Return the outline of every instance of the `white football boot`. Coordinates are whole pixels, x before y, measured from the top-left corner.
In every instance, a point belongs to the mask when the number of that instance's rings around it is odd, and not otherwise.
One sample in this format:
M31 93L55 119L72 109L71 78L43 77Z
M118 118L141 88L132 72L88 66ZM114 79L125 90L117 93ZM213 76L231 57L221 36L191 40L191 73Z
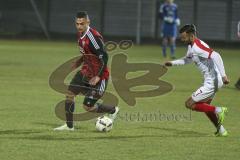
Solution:
M109 114L108 117L113 121L116 119L117 115L118 114L120 109L118 109L120 108L116 106L115 108L115 112L113 114Z
M66 125L68 124L65 124L61 126L53 129L55 130L53 131L74 131L74 127L72 128L70 128Z

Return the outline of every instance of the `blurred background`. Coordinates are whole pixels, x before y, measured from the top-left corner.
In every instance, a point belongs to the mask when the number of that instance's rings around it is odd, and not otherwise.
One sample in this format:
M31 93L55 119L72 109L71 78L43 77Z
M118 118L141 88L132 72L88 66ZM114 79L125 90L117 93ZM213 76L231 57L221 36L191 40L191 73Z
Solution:
M158 12L160 4L164 2L164 0L60 0L0 0L0 38L23 38L56 39L76 39L75 33L74 18L76 12L80 10L88 11L91 19L91 26L95 28L105 36L110 39L117 39L126 38L131 39L138 44L143 43L158 43L160 38L160 30L161 22L158 17ZM237 42L237 24L240 19L240 0L175 0L175 2L178 6L178 10L182 25L186 23L195 23L201 38L205 40L216 41L227 43L232 43Z

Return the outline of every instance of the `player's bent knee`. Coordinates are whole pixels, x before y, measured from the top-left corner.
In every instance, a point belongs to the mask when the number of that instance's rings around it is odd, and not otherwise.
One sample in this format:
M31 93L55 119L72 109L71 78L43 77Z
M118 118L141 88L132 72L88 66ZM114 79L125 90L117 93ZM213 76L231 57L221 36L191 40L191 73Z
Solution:
M188 101L185 102L185 107L189 109L192 109L193 105L192 107L192 104Z
M67 91L66 96L66 100L74 101L75 95L73 92L69 91Z

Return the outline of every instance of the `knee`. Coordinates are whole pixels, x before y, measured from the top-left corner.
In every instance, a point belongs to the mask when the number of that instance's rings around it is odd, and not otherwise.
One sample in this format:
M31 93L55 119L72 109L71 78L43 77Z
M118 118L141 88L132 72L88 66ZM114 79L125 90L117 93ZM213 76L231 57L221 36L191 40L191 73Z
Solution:
M185 102L185 107L188 109L193 109L193 105L188 101Z
M75 94L70 91L67 91L66 96L66 100L73 101L74 101L75 95Z

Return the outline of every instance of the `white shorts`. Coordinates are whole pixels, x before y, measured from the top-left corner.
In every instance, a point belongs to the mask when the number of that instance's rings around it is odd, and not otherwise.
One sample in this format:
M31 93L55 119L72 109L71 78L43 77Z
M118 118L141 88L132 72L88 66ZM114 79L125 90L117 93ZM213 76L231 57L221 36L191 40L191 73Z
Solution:
M213 99L215 95L216 91L215 87L205 85L203 86L202 86L198 89L192 94L192 98L195 102L199 102L204 100L207 99Z
M209 79L205 79L204 84L203 82L203 86L202 86L198 89L192 94L192 98L195 102L199 102L207 99L213 99L216 93L223 85L222 79L220 75L218 75L217 79L211 80L211 78Z

